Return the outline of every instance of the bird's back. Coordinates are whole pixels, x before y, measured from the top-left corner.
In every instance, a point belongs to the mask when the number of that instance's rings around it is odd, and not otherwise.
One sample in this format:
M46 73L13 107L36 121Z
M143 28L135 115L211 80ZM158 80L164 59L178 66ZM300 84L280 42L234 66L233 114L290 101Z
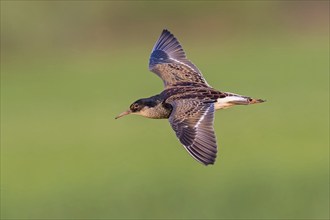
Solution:
M189 82L191 83L186 83L176 84L176 86L165 89L160 95L164 101L164 103L170 103L177 100L184 100L186 99L198 101L206 104L210 103L214 103L215 107L215 110L228 108L234 105L244 105L253 104L257 103L264 102L264 100L258 99L254 99L250 97L228 92L222 92L215 89L204 84L197 83L193 83Z
M200 102L210 103L215 102L220 98L225 98L227 95L227 93L221 92L210 87L203 85L205 84L193 83L189 83L189 85L182 83L182 85L179 84L174 87L169 88L164 90L161 94L161 95L163 99L166 103L170 103L174 100L183 99L194 99L202 101Z

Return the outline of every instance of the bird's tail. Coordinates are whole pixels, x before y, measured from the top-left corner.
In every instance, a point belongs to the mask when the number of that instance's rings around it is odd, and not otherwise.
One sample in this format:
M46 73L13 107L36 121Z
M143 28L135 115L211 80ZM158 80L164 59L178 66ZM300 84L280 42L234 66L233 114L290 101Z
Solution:
M250 97L237 95L238 96L231 96L231 100L227 101L231 104L234 105L245 105L261 103L265 102L267 100L259 99L255 99Z
M266 102L266 100L260 99L248 98L248 104L254 104Z
M244 96L239 95L231 93L227 93L226 92L227 96L223 98L218 98L216 103L215 106L216 109L225 109L235 105L246 105L260 103L265 102L265 100L259 99L255 99L250 97Z

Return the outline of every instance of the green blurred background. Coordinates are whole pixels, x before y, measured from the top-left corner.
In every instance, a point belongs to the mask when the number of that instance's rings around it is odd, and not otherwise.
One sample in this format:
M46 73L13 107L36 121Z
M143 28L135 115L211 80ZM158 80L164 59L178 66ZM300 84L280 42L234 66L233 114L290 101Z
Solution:
M208 1L158 2L138 1L1 1L1 215L2 219L19 218L38 219L55 218L201 218L284 218L329 219L329 211L329 6L329 1L226 1L220 2ZM206 167L194 161L178 142L167 120L152 120L132 115L119 120L113 118L138 98L151 96L160 92L163 88L161 80L147 69L150 52L163 28L168 28L179 39L189 57L201 70L209 83L217 89L269 100L265 104L237 107L216 112L215 127L219 144L219 155L215 165Z

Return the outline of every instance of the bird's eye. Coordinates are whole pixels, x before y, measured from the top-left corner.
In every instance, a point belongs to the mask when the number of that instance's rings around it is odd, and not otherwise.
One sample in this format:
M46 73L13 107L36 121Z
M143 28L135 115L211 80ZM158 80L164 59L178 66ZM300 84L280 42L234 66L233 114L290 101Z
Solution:
M137 109L139 106L136 102L133 106L134 109Z

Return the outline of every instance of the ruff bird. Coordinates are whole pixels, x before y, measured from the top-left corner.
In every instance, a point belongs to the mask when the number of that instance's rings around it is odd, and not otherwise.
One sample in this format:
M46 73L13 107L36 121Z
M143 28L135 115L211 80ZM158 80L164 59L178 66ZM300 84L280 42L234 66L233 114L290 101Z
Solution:
M117 116L116 119L126 115L132 114L141 115L148 118L159 119L169 119L170 124L182 144L192 157L202 164L207 165L214 164L217 156L217 144L216 137L213 126L215 110L224 109L236 105L247 105L265 102L261 99L257 99L228 92L222 92L213 88L207 83L200 70L188 59L181 45L175 37L165 28L154 46L149 61L149 70L158 75L162 80L164 84L164 91L154 96L140 99L131 104L128 110Z

